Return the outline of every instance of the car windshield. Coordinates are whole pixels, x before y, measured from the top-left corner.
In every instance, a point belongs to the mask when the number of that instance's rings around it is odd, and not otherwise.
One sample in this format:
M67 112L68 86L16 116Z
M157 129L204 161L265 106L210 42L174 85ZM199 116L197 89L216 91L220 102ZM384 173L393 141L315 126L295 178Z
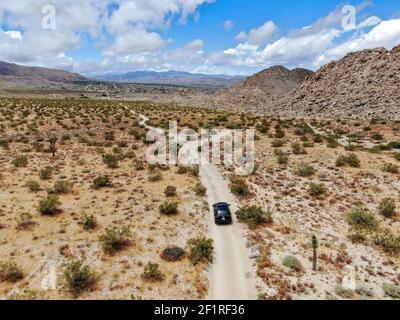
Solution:
M226 210L219 210L217 214L219 217L225 217L230 215L228 211Z

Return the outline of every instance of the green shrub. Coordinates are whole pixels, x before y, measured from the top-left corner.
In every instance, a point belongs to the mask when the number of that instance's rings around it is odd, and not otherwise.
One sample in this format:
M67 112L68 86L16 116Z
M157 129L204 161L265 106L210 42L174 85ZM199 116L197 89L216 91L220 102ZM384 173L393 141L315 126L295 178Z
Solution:
M37 181L33 180L29 180L26 185L27 188L32 192L36 192L40 190L40 185Z
M238 196L246 196L250 194L250 189L245 180L237 176L232 176L231 178L230 189L232 193Z
M359 208L355 208L349 212L347 216L349 224L355 228L357 228L367 230L375 230L378 228L379 224L374 214Z
M28 158L24 155L23 155L15 157L12 161L12 163L16 168L20 168L25 167L28 165Z
M391 163L388 163L384 165L382 169L385 172L396 174L399 172L399 166L396 165Z
M195 187L195 192L197 196L201 196L201 197L205 196L207 192L207 188L204 187L201 183L197 183Z
M8 282L15 283L23 279L24 275L22 269L14 262L12 261L8 261L10 262L0 262L0 281L4 282Z
M283 259L282 263L285 267L289 268L297 272L299 272L303 271L303 267L301 263L296 257L292 256L287 256Z
M339 285L337 285L335 290L337 295L345 299L353 299L355 295L355 291L354 290L345 288Z
M383 230L375 235L374 240L375 244L381 247L387 253L396 255L400 253L400 236L397 236L388 230Z
M175 197L177 194L177 188L174 186L167 186L164 192L165 196L168 197Z
M352 242L353 243L364 243L368 238L368 236L364 229L358 228L353 228L352 227L351 232L348 237Z
M58 197L55 195L48 195L47 198L40 200L38 208L39 213L43 215L50 215L48 216L55 215L59 210L59 205L61 204Z
M91 230L96 228L97 226L97 221L94 215L84 215L80 221L79 220L79 225L85 230Z
M275 155L277 156L278 165L279 164L283 165L288 164L289 160L289 156L285 153L281 151L276 149L275 151Z
M39 175L39 177L43 180L48 180L50 179L52 175L53 169L53 168L48 166L40 170Z
M99 241L102 247L103 251L107 254L113 254L125 248L129 244L130 240L131 233L130 232L129 227L122 227L120 228L114 227L110 228L107 228L104 234L99 237Z
M111 186L111 182L109 177L107 176L98 176L93 182L93 187L94 189L98 189Z
M33 217L31 214L27 213L22 213L16 218L17 228L19 230L23 230L28 228L32 225L32 221Z
M113 169L118 167L118 165L119 159L117 155L113 154L107 154L103 155L103 163L107 165L109 168L113 168Z
M326 194L326 188L324 184L322 183L319 184L315 183L311 183L309 189L309 194L312 196L316 197L320 197Z
M276 140L274 141L273 141L271 145L272 145L273 148L279 148L283 147L284 143L282 140Z
M278 139L281 139L285 137L285 132L281 129L277 129L275 133L274 137Z
M63 194L67 194L71 191L72 185L70 182L63 180L57 180L54 185L49 191L50 194L56 194L58 195Z
M188 241L188 257L192 264L196 265L200 263L205 262L205 263L210 262L210 264L213 260L213 252L214 248L213 245L213 241L214 240L203 237L197 237L199 238L195 238Z
M148 178L149 181L152 182L156 182L162 180L162 173L160 169L156 168L156 169L150 171Z
M337 158L336 162L336 166L338 167L342 167L347 165L351 167L358 168L360 167L361 163L357 155L353 153L347 156L341 155Z
M167 201L160 205L159 210L161 214L169 216L170 215L174 215L178 213L178 203L174 202Z
M181 248L177 247L169 247L162 251L161 258L166 261L173 262L179 261L183 259L185 255L185 250Z
M89 266L85 265L81 261L76 261L68 264L66 267L61 279L62 285L64 289L75 297L79 296L83 292L89 288L93 285L96 279L94 273Z
M143 273L142 273L141 277L144 281L151 282L159 282L163 281L165 277L164 276L159 269L159 266L160 265L149 262L145 268Z
M298 175L301 177L309 177L315 174L316 172L316 170L310 165L306 163L302 162L298 164L295 171L297 175Z
M383 288L385 295L394 299L400 299L400 286L399 286L392 284L384 284Z
M379 213L384 216L384 217L389 218L393 217L397 215L396 210L396 204L395 199L391 198L386 198L382 200L379 206Z
M271 212L266 212L261 208L257 206L251 206L247 207L244 207L238 210L236 214L239 221L245 223L250 227L253 228L261 224L269 223L267 224L269 224L273 222L272 216Z
M298 143L293 143L291 146L293 154L296 155L302 155L307 154L307 151Z

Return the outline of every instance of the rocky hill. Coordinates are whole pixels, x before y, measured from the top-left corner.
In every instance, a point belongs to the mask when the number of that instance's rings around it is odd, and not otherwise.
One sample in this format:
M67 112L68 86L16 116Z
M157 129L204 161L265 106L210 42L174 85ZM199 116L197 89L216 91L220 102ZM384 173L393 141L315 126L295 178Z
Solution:
M223 90L216 94L216 104L223 106L228 106L237 110L242 110L259 112L266 107L277 103L290 92L307 79L313 72L309 70L297 68L297 69L290 70L282 66L274 66L258 73L248 78L239 85L228 89Z
M400 119L400 45L391 50L380 48L350 53L340 60L329 63L323 67L292 92L289 96L278 104L270 107L267 112L273 114L279 114L286 117L302 116L307 117L350 118L367 118Z
M55 85L72 84L81 81L86 81L86 78L76 73L71 73L66 71L60 70L37 67L29 67L0 61L0 79L2 87L20 87L24 86L31 87L39 87Z

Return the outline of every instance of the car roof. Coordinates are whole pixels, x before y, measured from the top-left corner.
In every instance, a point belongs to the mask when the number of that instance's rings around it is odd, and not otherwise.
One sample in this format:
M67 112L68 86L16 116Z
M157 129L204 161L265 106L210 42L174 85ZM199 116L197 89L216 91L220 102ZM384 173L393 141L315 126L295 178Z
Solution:
M229 204L225 202L221 202L214 204L214 207L229 207Z

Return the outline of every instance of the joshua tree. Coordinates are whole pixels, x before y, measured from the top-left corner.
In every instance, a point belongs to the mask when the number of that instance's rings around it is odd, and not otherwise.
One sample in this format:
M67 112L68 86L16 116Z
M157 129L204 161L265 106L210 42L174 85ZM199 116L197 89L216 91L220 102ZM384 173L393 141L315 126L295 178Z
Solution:
M49 149L50 151L51 153L52 151L53 157L55 157L55 153L57 152L56 142L57 144L58 139L54 133L52 133L49 138L48 141L50 145Z
M311 239L311 242L313 250L313 270L316 271L317 271L317 250L319 246L318 240L316 236L314 234Z

